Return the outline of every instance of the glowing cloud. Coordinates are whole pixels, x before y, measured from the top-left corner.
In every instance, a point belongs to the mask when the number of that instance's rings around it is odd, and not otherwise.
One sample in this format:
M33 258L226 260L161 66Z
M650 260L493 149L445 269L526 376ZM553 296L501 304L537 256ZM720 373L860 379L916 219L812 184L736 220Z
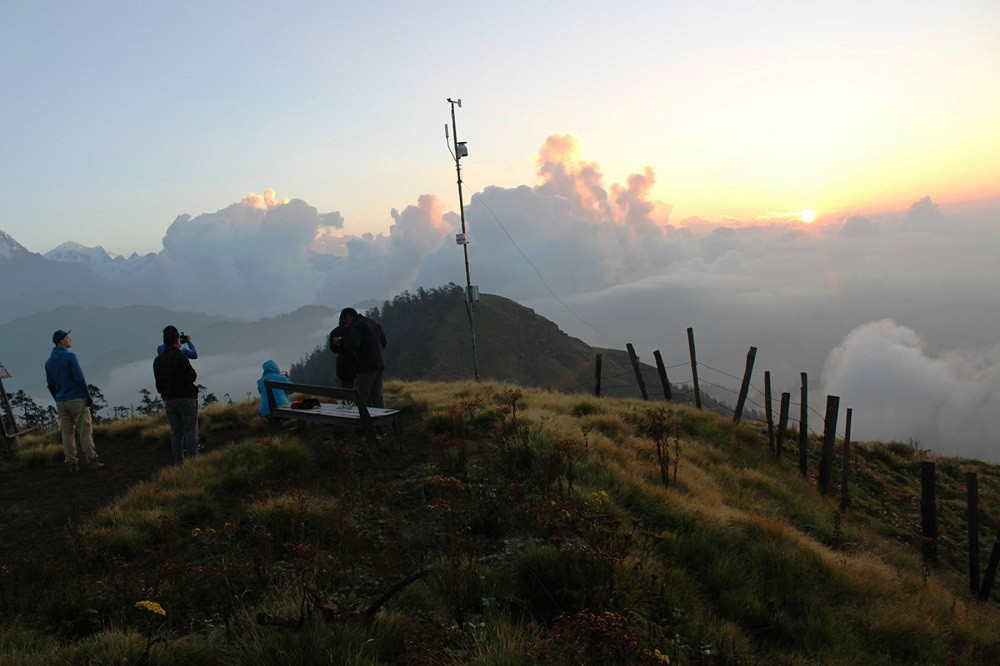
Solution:
M276 198L274 189L269 188L264 190L263 194L259 195L252 193L247 194L239 203L263 210L268 210L289 202L289 198Z

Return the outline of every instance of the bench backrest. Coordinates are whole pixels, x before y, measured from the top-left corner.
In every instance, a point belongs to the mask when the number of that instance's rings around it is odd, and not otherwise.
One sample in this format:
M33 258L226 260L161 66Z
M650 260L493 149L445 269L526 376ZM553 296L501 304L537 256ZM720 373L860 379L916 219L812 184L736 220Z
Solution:
M353 402L357 408L361 419L363 423L370 421L370 415L366 406L359 403L357 390L353 389L295 383L291 382L278 382L270 380L265 380L266 396L271 413L274 413L277 407L274 395L274 390L292 391L298 393L320 397Z

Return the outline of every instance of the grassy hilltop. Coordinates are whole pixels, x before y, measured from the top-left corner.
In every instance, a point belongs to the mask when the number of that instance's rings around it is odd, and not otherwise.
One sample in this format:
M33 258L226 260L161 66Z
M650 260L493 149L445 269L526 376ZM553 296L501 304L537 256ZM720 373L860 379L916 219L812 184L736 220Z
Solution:
M170 468L165 417L138 418L100 425L95 436L110 471L58 477L61 452L55 432L25 439L19 460L0 471L5 514L0 524L0 664L724 664L994 663L1000 653L1000 594L982 605L969 601L964 472L979 472L984 565L1000 510L1000 468L975 461L937 458L906 444L856 443L851 463L852 508L839 511L839 495L823 498L815 488L816 442L806 480L791 456L774 461L763 429L681 405L559 394L498 383L392 383L386 401L404 413L404 436L369 451L358 436L315 426L304 435L270 432L256 416L257 401L203 409L204 455L179 469ZM921 559L918 461L938 461L939 566L925 569ZM60 510L69 512L53 531L50 519Z

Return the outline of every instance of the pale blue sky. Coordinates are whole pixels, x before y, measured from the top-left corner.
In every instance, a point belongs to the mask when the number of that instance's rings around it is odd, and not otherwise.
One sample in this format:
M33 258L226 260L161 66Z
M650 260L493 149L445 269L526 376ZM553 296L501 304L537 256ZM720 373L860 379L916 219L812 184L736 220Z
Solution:
M462 97L458 135L469 142L470 157L463 162L468 194L490 185L536 184L533 156L550 133L570 133L580 138L583 159L599 163L608 181L618 182L649 164L658 174L654 197L674 206L674 216L716 219L807 209L866 213L906 205L927 194L942 202L1000 196L1000 59L1000 5L993 0L875 2L505 2L489 4L426 2L170 2L5 1L0 36L0 76L5 98L0 114L4 152L0 173L7 195L0 226L33 251L45 252L64 240L103 245L112 252L153 251L176 214L212 212L265 188L345 216L347 233L386 230L391 208L403 208L430 192L456 208L453 167L442 130L450 118L446 97Z

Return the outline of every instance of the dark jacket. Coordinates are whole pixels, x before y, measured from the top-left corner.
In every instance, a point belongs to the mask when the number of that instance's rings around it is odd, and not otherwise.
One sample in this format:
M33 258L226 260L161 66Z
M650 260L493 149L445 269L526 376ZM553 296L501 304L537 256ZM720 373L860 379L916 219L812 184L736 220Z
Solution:
M345 325L341 325L332 330L330 334L329 348L333 352L337 354L336 361L336 375L341 381L343 386L351 386L358 372L358 362L356 353L343 348L342 341L347 334L349 328ZM338 337L341 341L335 341Z
M153 369L157 392L161 395L164 400L182 398L198 398L198 389L195 382L197 375L188 358L176 347L168 347L164 352L156 357L153 363Z
M359 315L347 329L341 344L341 349L354 352L357 356L358 366L357 371L361 373L372 372L385 368L385 361L383 351L387 344L387 340L381 326L373 320Z

